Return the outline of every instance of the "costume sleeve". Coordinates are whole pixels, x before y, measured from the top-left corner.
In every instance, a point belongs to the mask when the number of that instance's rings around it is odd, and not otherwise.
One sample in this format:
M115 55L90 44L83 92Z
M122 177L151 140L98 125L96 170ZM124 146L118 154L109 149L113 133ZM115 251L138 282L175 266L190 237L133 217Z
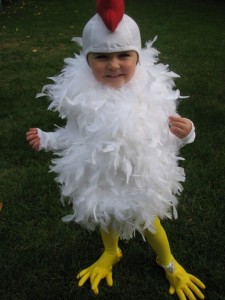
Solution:
M75 139L72 128L67 124L65 128L57 128L55 132L45 132L38 128L38 135L40 139L40 142L39 151L41 150L50 151L54 151L63 150L71 146Z

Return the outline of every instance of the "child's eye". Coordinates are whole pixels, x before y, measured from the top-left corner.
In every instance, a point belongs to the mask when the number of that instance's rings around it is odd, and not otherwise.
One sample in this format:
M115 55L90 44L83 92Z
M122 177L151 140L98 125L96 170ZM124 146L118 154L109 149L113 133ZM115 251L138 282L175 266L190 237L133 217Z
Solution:
M96 55L95 58L101 60L107 59L108 57L109 56L102 54L98 54L100 55Z
M121 58L126 58L130 56L130 54L128 53L122 53L118 56Z

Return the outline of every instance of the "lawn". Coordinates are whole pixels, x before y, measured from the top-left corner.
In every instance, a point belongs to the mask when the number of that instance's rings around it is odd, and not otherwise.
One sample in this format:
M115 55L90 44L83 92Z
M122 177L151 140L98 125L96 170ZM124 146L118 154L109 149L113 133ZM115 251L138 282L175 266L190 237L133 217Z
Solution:
M90 233L76 225L62 223L61 218L71 210L69 206L63 207L59 200L59 190L54 180L54 174L48 172L52 154L43 152L35 152L30 149L25 139L27 128L37 126L46 131L54 129L54 124L63 125L56 113L47 111L48 103L45 98L35 99L36 93L40 92L43 85L50 82L47 78L58 74L64 65L64 58L73 56L80 49L71 41L72 37L81 35L84 24L95 12L95 0L48 0L13 1L10 6L0 9L0 71L0 244L0 299L6 300L95 299L87 284L82 288L78 288L76 277L77 272L95 261L103 250L98 232ZM181 154L185 159L182 163L186 171L187 178L178 208L179 218L175 221L164 221L163 224L168 234L173 253L186 269L201 279L207 286L205 294L207 300L225 300L224 278L225 270L225 203L224 199L225 177L225 7L225 1L193 0L126 0L126 12L137 21L141 29L143 42L158 36L155 46L160 52L160 61L169 64L169 68L181 76L176 83L182 94L191 96L181 101L179 107L180 114L190 118L195 124L197 136L195 142L182 149ZM134 240L120 243L125 257L113 270L114 285L111 289L103 282L100 287L99 299L154 300L178 299L168 295L168 284L161 269L155 263L155 257L152 251L138 234Z

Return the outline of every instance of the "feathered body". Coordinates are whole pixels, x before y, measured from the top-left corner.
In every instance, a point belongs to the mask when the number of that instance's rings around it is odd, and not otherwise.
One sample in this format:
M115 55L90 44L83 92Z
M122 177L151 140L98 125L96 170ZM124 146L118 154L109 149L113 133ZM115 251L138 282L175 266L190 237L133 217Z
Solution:
M179 97L179 91L174 89L174 79L178 75L169 71L167 66L157 63L157 57L158 53L149 41L141 52L140 59L134 78L124 86L118 89L103 86L95 80L83 54L65 60L66 66L60 76L52 78L55 84L45 86L44 91L51 99L50 109L59 112L60 116L68 119L67 128L70 134L65 138L69 139L69 145L66 149L56 152L58 158L53 159L51 170L57 174L56 181L60 184L62 199L67 198L73 206L73 214L65 217L65 221L73 220L91 230L99 226L106 230L109 224L122 238L130 239L137 230L141 233L147 228L153 230L153 221L155 216L171 218L171 213L177 204L177 196L182 190L181 182L185 180L184 171L178 164L179 159L178 152L182 142L170 133L168 125L168 116L176 114L177 101Z

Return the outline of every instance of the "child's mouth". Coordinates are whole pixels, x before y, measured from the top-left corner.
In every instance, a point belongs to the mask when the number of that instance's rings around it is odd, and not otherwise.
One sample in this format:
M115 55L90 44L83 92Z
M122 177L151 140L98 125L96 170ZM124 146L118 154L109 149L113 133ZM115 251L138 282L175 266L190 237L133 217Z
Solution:
M105 77L112 78L117 78L123 75L124 74L115 74L113 75L108 75Z

